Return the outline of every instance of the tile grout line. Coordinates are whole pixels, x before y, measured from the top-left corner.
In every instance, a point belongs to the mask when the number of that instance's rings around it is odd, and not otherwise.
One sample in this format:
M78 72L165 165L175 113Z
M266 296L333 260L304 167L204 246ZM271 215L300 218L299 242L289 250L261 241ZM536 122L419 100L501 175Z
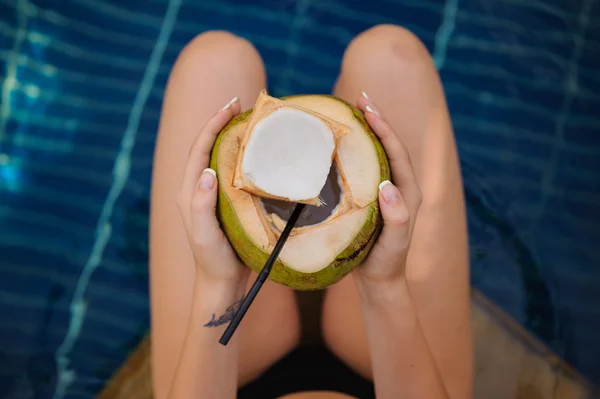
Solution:
M288 48L286 52L287 52L286 64L282 71L281 82L278 86L280 91L283 91L285 95L289 94L290 88L290 83L293 73L293 66L299 44L299 32L301 25L303 22L307 11L311 4L311 0L301 0L296 3L295 14L291 24L291 27L289 39L289 45L293 46L293 51Z
M542 177L540 184L541 201L533 217L530 227L531 233L545 211L552 190L552 185L557 173L560 154L565 142L564 135L567 122L572 107L573 97L577 92L579 73L579 61L583 50L586 32L588 26L593 0L583 0L578 19L579 23L579 31L574 37L574 48L568 63L567 73L565 79L563 100L556 119L555 139L546 172ZM552 299L556 304L553 316L555 320L554 345L559 356L564 356L566 339L560 322L561 314L559 282L559 274L557 269L549 264L550 268L546 278L554 287L554 294ZM532 251L537 257L537 251L534 243Z
M2 144L6 131L6 127L11 111L11 99L13 90L16 86L17 82L18 63L19 57L19 51L23 42L27 36L27 27L28 19L25 10L28 5L27 0L18 0L18 4L14 6L18 22L17 31L14 39L13 44L6 61L7 69L6 75L2 82L0 113L0 144Z
M557 171L558 161L560 149L565 143L564 135L565 127L571 108L573 99L573 95L577 93L578 88L579 62L582 53L585 36L589 21L589 17L592 6L592 0L583 0L582 7L578 18L580 23L579 31L575 38L574 48L568 64L567 76L565 78L563 101L557 115L555 137L548 167L547 172L542 178L541 187L542 200L536 215L536 219L540 217L544 211L546 206L553 181Z
M95 240L90 254L78 279L70 306L70 314L68 330L61 345L57 348L55 356L57 367L57 381L54 395L54 399L63 399L69 387L76 379L75 370L69 368L70 361L69 356L79 336L85 317L87 305L84 298L87 286L93 273L101 263L103 254L111 235L111 226L110 222L115 204L121 193L128 179L131 165L131 156L143 110L153 86L167 44L169 40L177 18L181 4L181 0L171 0L168 5L155 46L151 54L150 59L141 82L139 90L134 101L119 153L116 158L113 170L114 179L101 212L96 229Z
M433 60L439 72L444 66L446 59L448 45L455 28L458 5L459 0L446 0L443 13L443 20L438 30L435 35L434 43Z

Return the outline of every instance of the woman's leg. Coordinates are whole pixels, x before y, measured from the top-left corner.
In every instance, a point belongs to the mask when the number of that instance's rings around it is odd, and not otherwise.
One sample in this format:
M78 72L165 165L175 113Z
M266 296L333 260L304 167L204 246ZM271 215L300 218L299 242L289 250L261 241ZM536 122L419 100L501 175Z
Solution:
M356 37L346 50L334 94L355 104L362 91L366 92L403 141L409 151L423 196L408 257L407 273L410 286L424 331L448 390L453 398L466 398L471 389L472 359L470 320L470 292L466 225L462 183L452 129L440 80L427 50L413 34L400 27L386 25L373 28ZM328 290L325 299L323 313L323 329L325 341L332 351L364 376L371 378L371 367L359 299L352 277L350 276Z
M192 256L179 212L176 205L176 197L191 144L209 117L236 96L240 97L243 110L253 105L260 90L266 86L264 67L260 56L254 47L245 40L225 32L207 32L197 37L183 49L172 70L166 89L155 155L152 187L150 260L152 329L152 367L155 396L160 399L166 396L177 363L189 316L195 272ZM239 385L244 384L256 377L295 346L299 338L299 319L293 290L267 281L237 331L240 337Z

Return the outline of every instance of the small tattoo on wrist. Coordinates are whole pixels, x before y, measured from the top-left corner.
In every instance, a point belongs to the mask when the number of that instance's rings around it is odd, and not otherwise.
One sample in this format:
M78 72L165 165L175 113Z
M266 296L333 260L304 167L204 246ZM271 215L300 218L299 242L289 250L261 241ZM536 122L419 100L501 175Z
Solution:
M223 314L217 318L215 313L213 313L212 318L208 323L203 326L205 327L217 327L227 323L231 321L237 311L240 307L244 299L243 295L242 298L227 308Z

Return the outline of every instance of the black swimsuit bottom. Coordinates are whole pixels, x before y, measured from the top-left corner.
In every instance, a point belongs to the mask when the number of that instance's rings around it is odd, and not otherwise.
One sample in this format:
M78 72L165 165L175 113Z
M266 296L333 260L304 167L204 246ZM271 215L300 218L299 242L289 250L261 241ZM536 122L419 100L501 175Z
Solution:
M357 374L323 346L319 345L299 346L274 365L256 380L240 388L237 397L241 399L274 399L292 393L311 391L333 391L353 396L360 399L375 399L374 387L373 383Z

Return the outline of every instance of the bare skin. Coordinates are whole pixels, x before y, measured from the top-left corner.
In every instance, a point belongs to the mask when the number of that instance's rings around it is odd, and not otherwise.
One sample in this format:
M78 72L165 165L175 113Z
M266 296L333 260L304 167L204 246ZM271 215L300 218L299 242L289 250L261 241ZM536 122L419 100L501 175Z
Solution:
M472 355L469 316L468 264L462 190L454 141L438 76L426 51L414 36L398 27L380 26L367 31L356 38L347 49L334 94L356 104L362 90L366 91L408 150L423 196L415 226L406 267L407 282L418 322L425 338L424 345L429 347L446 390L451 398L468 398L471 394ZM166 398L172 384L186 336L195 327L189 323L192 306L202 310L210 301L197 291L206 285L202 274L196 272L194 259L177 205L177 195L190 149L200 130L213 114L235 96L241 97L241 110L251 107L259 92L265 85L264 69L259 55L248 42L227 33L211 32L201 35L188 45L177 60L168 83L156 151L152 195L151 242L152 338L153 381L156 398ZM238 364L237 384L242 385L255 378L297 345L300 331L297 309L293 291L268 282L240 326L237 358L229 358ZM353 279L349 277L327 291L323 321L325 341L334 353L367 378L373 378L364 310ZM227 290L232 300L240 293Z
M211 116L233 98L239 95L242 110L252 107L261 89L265 87L266 81L262 60L252 45L245 40L224 32L209 32L199 36L183 50L173 68L166 91L155 153L151 208L150 247L150 269L152 324L152 367L155 398L166 399L184 340L192 307L196 282L203 276L197 276L192 253L177 204L177 196L192 143ZM267 281L241 324L239 330L238 384L242 385L255 378L294 347L299 339L299 319L295 296L292 290ZM249 282L253 281L256 275L250 275Z
M439 77L427 50L413 34L400 27L386 25L373 28L356 37L345 52L341 71L333 94L352 103L365 91L408 149L422 194L422 199L408 255L407 278L423 330L451 398L469 398L472 394L473 353L470 323L470 294L466 223L462 185L453 133ZM360 299L352 276L348 276L341 282L329 288L325 298L323 313L323 331L325 340L332 351L366 378L372 378L372 369L363 317L360 310Z
M406 278L407 255L422 195L407 151L397 135L381 116L375 105L369 99L362 99L357 103L376 135L380 138L389 158L394 183L385 180L379 187L379 204L384 224L382 232L369 255L354 273L367 334L367 343L371 358L375 391L378 398L410 398L449 399L437 366L423 332ZM211 150L219 132L231 118L240 112L239 100L235 98L211 117L191 147L177 199L177 204L183 220L197 273L188 325L168 395L170 399L196 397L222 399L236 397L239 336L234 336L227 346L218 345L217 339L223 332L228 320L227 314L232 314L244 291L250 272L235 255L216 218L218 184L215 171L208 168ZM322 397L323 392L314 392L314 399Z

